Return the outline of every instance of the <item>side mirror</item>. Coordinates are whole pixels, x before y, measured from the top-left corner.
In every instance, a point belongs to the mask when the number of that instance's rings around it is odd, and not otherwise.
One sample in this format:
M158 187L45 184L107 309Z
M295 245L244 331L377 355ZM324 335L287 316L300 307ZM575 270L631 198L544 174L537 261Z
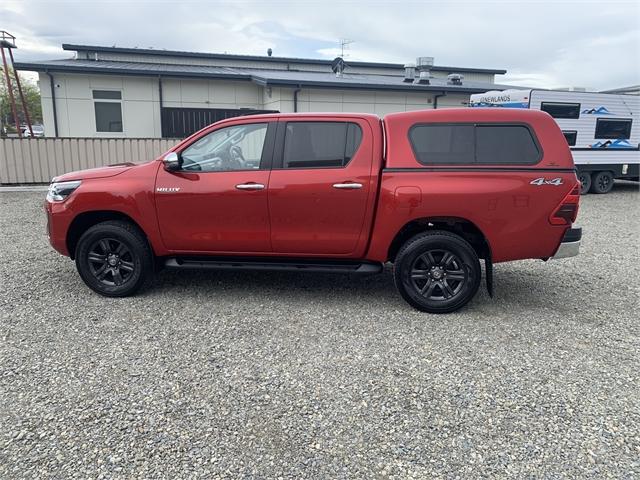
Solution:
M175 152L170 152L164 156L163 160L164 166L167 171L175 171L180 169L182 163L177 153Z

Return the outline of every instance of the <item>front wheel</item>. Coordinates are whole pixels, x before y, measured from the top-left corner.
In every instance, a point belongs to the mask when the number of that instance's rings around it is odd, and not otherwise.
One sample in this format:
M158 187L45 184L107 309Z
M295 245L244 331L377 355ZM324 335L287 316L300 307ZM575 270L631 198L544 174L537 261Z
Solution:
M112 297L122 297L132 295L142 287L151 277L153 270L153 255L145 237L139 229L130 223L121 221L107 221L93 226L82 235L77 245L75 257L78 272L88 287L102 295Z
M474 297L480 285L481 271L479 259L473 247L461 237L444 231L434 231L417 235L409 240L399 251L394 266L394 281L402 297L411 305L417 309L431 313L448 313L460 309Z

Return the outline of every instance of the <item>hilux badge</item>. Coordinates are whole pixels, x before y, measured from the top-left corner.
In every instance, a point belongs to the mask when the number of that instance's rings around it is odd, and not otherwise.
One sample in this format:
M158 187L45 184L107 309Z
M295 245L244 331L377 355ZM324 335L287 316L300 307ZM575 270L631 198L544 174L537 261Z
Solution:
M157 187L156 190L156 192L163 193L176 193L180 191L180 187Z

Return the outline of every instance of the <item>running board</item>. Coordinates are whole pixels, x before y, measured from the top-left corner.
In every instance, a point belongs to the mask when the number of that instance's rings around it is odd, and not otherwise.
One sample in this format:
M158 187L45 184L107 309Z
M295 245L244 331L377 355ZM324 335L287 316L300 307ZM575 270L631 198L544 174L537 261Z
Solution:
M179 269L212 269L289 271L323 273L377 274L383 271L383 264L375 262L365 262L334 260L294 259L280 259L250 258L238 258L200 257L196 258L190 257L172 257L166 259L164 263L165 267Z

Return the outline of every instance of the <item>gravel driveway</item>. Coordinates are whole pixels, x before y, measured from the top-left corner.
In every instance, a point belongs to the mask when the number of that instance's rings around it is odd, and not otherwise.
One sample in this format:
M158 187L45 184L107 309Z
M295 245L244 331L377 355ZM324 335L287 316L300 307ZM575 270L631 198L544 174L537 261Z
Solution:
M131 299L105 299L85 288L70 261L48 247L41 204L44 192L0 193L0 478L525 478L638 478L640 474L640 325L638 257L640 242L640 195L635 184L619 183L610 195L583 197L579 219L585 234L581 256L554 262L528 261L496 265L496 297L491 301L483 290L465 310L445 316L432 316L412 310L396 293L390 272L367 278L296 273L198 272L162 272L152 289Z

